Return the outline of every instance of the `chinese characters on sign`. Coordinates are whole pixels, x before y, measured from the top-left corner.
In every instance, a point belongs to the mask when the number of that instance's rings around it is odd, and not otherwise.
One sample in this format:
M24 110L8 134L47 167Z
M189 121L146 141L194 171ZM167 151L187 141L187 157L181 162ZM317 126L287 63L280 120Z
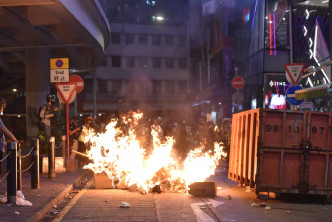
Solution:
M52 58L54 59L50 59L50 82L53 83L65 82L69 82L69 59L67 58Z

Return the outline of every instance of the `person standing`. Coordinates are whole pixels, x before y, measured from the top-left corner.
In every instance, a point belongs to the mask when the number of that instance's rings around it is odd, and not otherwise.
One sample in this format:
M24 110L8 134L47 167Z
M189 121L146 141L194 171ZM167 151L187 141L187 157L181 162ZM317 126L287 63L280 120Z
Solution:
M41 120L45 134L45 136L49 139L51 136L51 118L54 117L54 112L60 111L62 108L62 104L60 103L59 107L56 107L55 104L55 95L51 94L48 94L46 97L46 104L43 105L40 112L39 116L41 119Z
M0 160L2 160L4 156L5 148L6 146L5 135L10 139L18 144L19 147L19 143L18 141L12 133L6 128L1 119L0 120ZM2 97L0 97L0 112L1 114L4 110L6 106L6 100ZM2 165L2 161L0 164L0 172L1 174Z
M76 117L72 117L70 121L69 131L69 135L70 143L71 152L70 159L74 159L76 155L76 153L71 151L76 151L78 150L78 139L80 135L81 131L81 129L78 125L78 118Z

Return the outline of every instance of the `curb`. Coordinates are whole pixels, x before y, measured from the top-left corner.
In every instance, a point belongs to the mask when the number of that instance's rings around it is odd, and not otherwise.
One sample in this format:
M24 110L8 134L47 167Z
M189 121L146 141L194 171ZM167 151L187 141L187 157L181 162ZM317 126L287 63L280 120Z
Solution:
M33 222L41 220L52 208L53 210L53 205L57 205L67 194L67 193L75 187L83 178L86 174L87 171L84 171L81 176L76 179L72 185L70 185L56 197L47 204L40 210L31 217L25 221L29 222Z

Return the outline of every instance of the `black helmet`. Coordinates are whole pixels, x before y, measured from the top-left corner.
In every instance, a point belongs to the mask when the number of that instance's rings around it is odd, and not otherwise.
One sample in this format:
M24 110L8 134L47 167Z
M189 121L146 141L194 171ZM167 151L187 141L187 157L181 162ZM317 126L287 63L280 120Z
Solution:
M51 100L55 100L55 98L56 98L54 94L48 94L46 97L47 102L49 102Z

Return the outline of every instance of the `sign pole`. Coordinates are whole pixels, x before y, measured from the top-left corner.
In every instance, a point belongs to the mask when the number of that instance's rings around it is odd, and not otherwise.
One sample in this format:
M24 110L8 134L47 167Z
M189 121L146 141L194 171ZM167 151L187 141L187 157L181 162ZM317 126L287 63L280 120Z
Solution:
M66 102L66 138L67 154L67 158L68 160L70 156L69 155L69 104L70 103Z

